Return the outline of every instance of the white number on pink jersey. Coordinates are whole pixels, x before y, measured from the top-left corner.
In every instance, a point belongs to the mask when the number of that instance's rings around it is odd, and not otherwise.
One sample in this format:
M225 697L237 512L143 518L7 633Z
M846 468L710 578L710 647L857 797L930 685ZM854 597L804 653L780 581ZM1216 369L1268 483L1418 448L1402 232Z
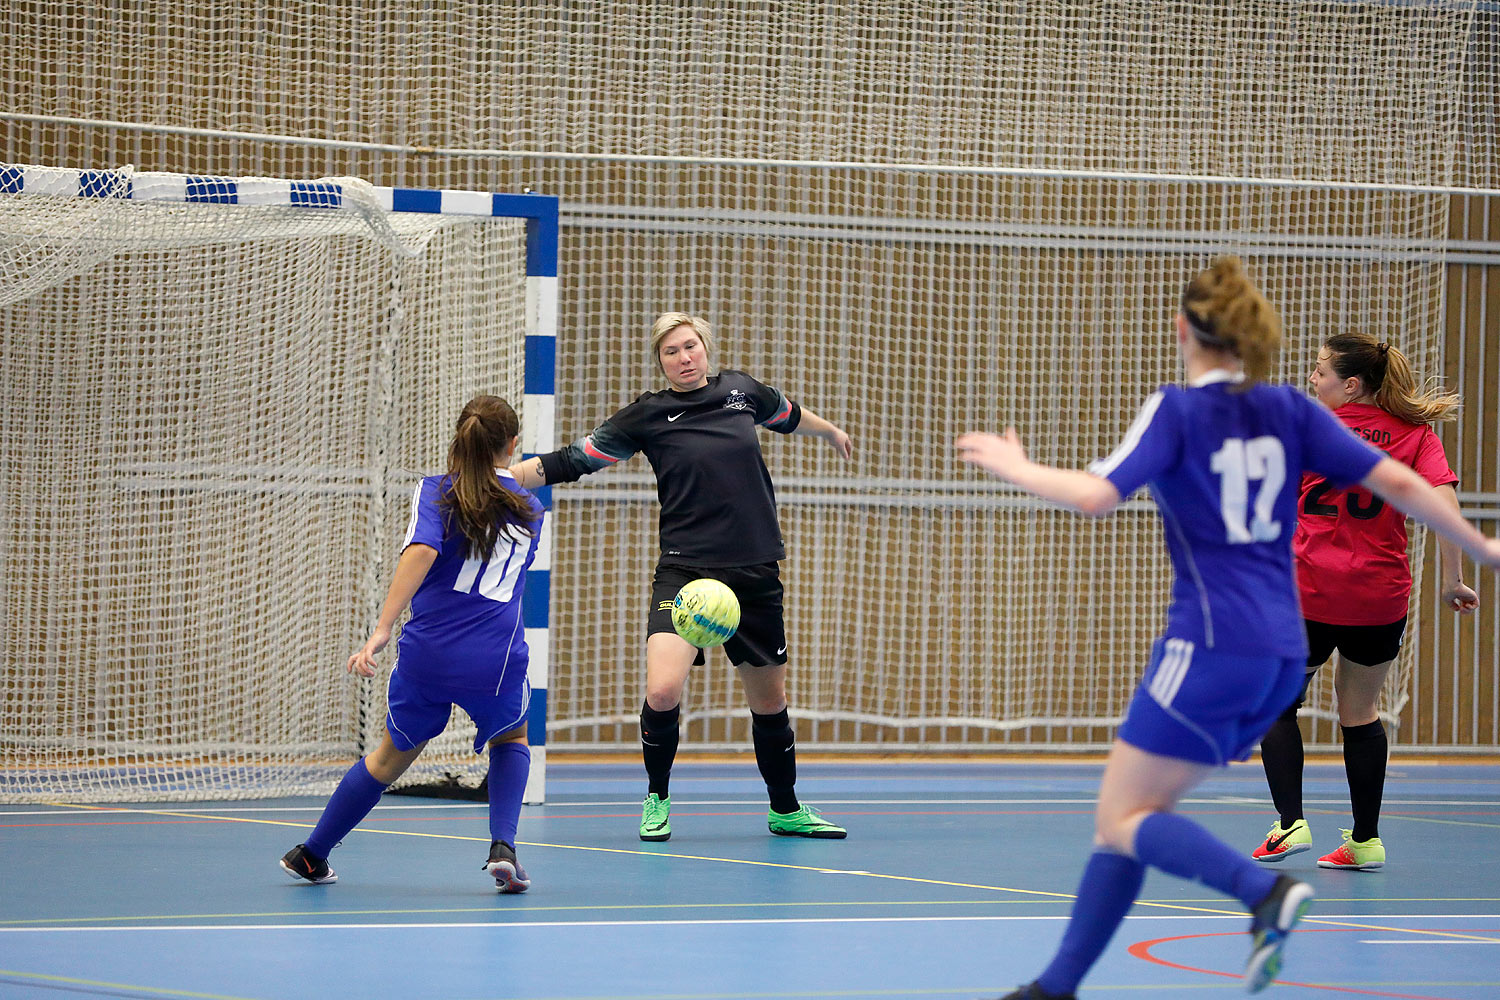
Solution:
M1249 439L1227 438L1222 447L1211 456L1211 470L1221 477L1220 509L1225 525L1228 542L1237 544L1272 541L1281 536L1281 523L1273 519L1275 504L1286 480L1285 455L1281 441L1272 435ZM1251 483L1257 483L1252 506Z

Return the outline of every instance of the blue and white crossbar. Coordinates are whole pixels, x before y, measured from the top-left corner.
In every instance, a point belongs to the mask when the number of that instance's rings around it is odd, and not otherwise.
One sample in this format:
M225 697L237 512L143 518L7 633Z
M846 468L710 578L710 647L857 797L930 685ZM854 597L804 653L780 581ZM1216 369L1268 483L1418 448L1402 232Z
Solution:
M376 204L389 212L526 219L527 324L523 411L523 458L554 450L555 370L558 294L559 200L556 196L360 186L373 192ZM338 181L205 176L147 171L106 171L0 164L0 193L89 198L118 198L139 201L333 209L345 207L345 193ZM529 679L533 685L527 735L532 748L531 769L524 801L533 805L545 801L546 730L549 653L551 531L544 531L526 583L523 616L530 653ZM550 487L536 491L544 506L551 508Z

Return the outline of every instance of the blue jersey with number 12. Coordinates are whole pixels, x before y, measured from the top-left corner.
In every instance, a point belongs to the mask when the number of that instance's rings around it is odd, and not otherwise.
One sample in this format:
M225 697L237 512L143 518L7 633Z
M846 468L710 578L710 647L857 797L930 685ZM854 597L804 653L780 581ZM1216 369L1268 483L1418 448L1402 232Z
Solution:
M1119 448L1088 470L1109 480L1123 498L1147 484L1162 516L1166 540L1175 575L1164 635L1223 653L1298 658L1307 654L1291 554L1301 473L1314 472L1341 486L1361 481L1384 456L1349 432L1327 408L1290 386L1257 385L1242 390L1227 373L1218 370L1186 386L1164 386L1148 398Z
M534 560L542 524L540 517L532 524L537 534L531 537L515 529L500 534L488 559L469 557L467 540L455 523L449 524L439 499L447 477L436 476L424 478L414 492L409 525L402 547L423 543L439 553L411 601L411 616L400 635L397 667L406 677L446 688L500 691L503 685L524 683L529 656L520 609L526 570ZM524 497L538 515L543 512L539 501L517 484L507 470L496 470L502 486Z

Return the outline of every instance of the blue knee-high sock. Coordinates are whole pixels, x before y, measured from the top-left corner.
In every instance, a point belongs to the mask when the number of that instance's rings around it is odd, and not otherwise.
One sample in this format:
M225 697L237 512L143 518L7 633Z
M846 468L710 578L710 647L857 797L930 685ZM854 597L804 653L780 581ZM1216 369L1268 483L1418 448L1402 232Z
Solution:
M531 754L529 745L519 742L503 742L489 748L490 765L488 775L489 821L492 840L502 841L514 847L522 801L529 773Z
M1195 880L1240 900L1248 908L1252 908L1269 894L1278 875L1218 840L1205 828L1193 821L1177 814L1157 812L1147 816L1138 827L1135 843L1135 855L1140 861L1181 878Z
M1079 983L1104 950L1140 892L1145 872L1144 865L1135 859L1104 850L1096 850L1085 867L1064 936L1050 964L1036 980L1039 986L1049 994L1068 995L1075 993Z
M377 803L387 786L378 782L370 773L365 762L363 758L351 767L333 793L312 833L305 842L306 850L317 857L326 858L333 847L365 817Z

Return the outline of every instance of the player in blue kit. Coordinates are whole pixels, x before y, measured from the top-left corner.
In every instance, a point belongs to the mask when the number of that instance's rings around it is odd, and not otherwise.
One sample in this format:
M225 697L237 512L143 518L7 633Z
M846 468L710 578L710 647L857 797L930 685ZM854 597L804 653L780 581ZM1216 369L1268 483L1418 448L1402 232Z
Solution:
M675 312L659 316L651 328L650 357L668 381L668 389L644 393L575 443L511 467L519 482L529 487L570 482L641 453L650 461L658 485L660 553L647 616L646 695L640 716L642 751L648 782L638 834L643 841L661 842L671 838L669 777L679 743L680 702L690 668L704 662L703 654L676 633L670 615L674 596L685 583L702 576L721 580L734 591L742 609L739 628L723 647L738 670L750 710L753 748L769 795L768 829L778 835L842 840L847 832L799 801L796 792L795 740L786 697L787 649L778 561L785 557L772 481L760 451L756 428L823 438L846 460L851 454L851 437L840 428L745 373L732 370L713 372L713 337L705 319Z
M517 445L519 422L511 406L500 397L481 395L470 401L459 415L445 475L424 478L414 492L408 530L378 622L365 646L348 658L346 669L366 677L376 674L376 656L389 642L394 625L409 603L413 611L398 640L398 662L389 679L386 732L379 746L345 773L308 840L289 851L279 863L291 876L319 884L337 881L327 859L330 850L370 812L387 786L402 775L432 738L444 731L456 703L476 722L475 753L488 749L491 849L485 867L502 893L524 892L531 882L516 857L514 842L530 763L525 722L529 705L528 651L520 614L525 571L535 557L544 512L538 500L518 485L506 467Z
M1299 695L1307 651L1292 566L1291 548L1301 474L1310 470L1336 484L1359 483L1459 544L1483 564L1500 565L1500 540L1487 539L1440 499L1418 474L1355 437L1323 406L1291 387L1261 384L1280 339L1280 320L1234 257L1224 257L1189 282L1175 326L1188 384L1164 386L1149 397L1117 450L1085 472L1053 468L1029 461L1015 431L964 434L956 443L962 458L1047 500L1091 516L1105 516L1138 488L1149 485L1162 520L1175 575L1167 621L1109 755L1095 812L1095 851L1087 862L1064 938L1047 969L1005 1000L1071 1000L1081 980L1102 953L1139 893L1147 864L1238 898L1251 912L1252 952L1246 969L1247 987L1257 992L1278 975L1284 941L1314 895L1310 885L1266 870L1173 809L1179 800L1215 767L1247 757L1271 722Z

